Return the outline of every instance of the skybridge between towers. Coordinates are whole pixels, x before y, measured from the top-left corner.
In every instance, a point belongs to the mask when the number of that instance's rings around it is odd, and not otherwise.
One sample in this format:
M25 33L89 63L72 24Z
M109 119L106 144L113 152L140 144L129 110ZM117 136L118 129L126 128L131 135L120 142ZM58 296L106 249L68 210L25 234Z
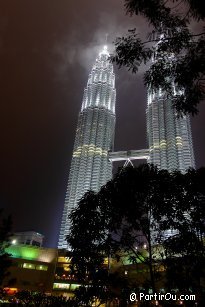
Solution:
M109 161L114 162L121 161L125 161L125 166L129 163L133 164L132 163L131 160L149 160L149 158L150 154L149 149L142 149L140 150L133 150L123 151L113 152L109 152L108 157Z

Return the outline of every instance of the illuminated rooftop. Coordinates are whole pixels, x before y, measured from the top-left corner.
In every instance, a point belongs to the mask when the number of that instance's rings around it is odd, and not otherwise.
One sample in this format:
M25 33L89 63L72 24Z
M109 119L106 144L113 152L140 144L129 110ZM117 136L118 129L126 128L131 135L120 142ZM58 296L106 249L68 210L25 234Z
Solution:
M18 258L28 260L39 261L43 262L48 263L52 262L56 260L58 250L53 248L44 248L35 246L19 244L19 245L11 244L7 249L6 247L6 252L10 254L12 258Z

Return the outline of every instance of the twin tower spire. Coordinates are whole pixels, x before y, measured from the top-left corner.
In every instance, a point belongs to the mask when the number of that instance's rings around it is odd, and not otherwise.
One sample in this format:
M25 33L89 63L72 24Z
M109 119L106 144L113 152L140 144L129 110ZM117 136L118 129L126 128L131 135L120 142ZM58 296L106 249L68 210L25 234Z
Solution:
M172 101L167 102L165 96L161 93L156 94L148 93L147 118L147 129L149 148L144 150L140 150L125 152L113 153L115 125L116 116L115 115L116 92L115 85L115 77L112 64L109 60L109 53L106 45L104 46L96 60L89 75L87 84L84 90L82 105L79 115L72 158L65 201L59 237L58 248L69 248L65 238L69 231L70 223L68 216L77 205L79 201L86 191L91 190L98 192L103 185L112 178L112 161L127 160L145 158L150 162L156 164L161 169L166 169L170 171L177 169L184 172L190 167L194 167L194 161L193 150L189 117L178 118L175 111L172 107Z

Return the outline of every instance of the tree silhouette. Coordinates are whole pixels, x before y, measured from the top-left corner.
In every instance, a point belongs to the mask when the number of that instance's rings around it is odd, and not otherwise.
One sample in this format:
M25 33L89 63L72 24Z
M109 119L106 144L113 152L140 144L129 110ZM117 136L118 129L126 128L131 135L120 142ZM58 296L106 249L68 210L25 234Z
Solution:
M139 66L143 63L148 64L151 60L156 59L150 64L150 68L145 72L144 79L145 85L154 92L163 91L167 98L172 99L174 105L179 114L188 113L196 114L198 111L197 107L200 101L204 99L205 95L205 89L204 85L205 79L205 30L204 26L205 12L203 1L181 0L166 1L160 0L152 0L148 1L136 0L125 0L125 5L126 13L131 16L136 15L141 15L148 21L151 30L146 41L141 37L136 28L128 31L128 35L116 39L115 44L116 50L111 58L119 67L125 66L135 74L138 70ZM193 20L195 23L195 32L191 31Z
M177 234L167 239L164 243L166 254L165 264L167 268L167 285L169 289L174 287L184 291L191 288L193 292L200 293L205 287L205 250L204 245L205 223L205 188L204 184L205 176L205 167L198 170L190 170L183 176L183 185L184 189L183 194L184 202L180 204L179 208L176 210L176 217L174 222L172 222L177 230Z
M147 291L151 288L153 292L159 291L160 287L171 289L176 286L180 290L202 288L200 281L203 276L204 250L204 209L205 189L203 184L205 177L203 168L197 171L191 169L186 175L179 172L170 173L165 170L158 170L155 166L146 164L138 167L130 167L122 168L111 181L101 188L99 193L89 192L81 199L78 206L71 214L71 230L67 239L71 247L72 268L73 272L81 282L83 286L77 291L81 301L86 293L86 302L92 304L98 298L101 303L116 296L123 297L124 293L128 294L131 289L143 286ZM136 275L132 278L122 274L117 277L124 278L125 284L121 282L122 288L116 292L113 280L113 272L120 273L114 269L113 261L118 262L124 269L123 273L130 268L135 271L140 268L144 273ZM179 266L184 273L180 275ZM189 271L189 278L184 277ZM173 282L177 278L177 282Z
M0 285L2 284L3 280L8 274L7 270L11 264L11 259L10 261L8 253L6 253L5 248L8 247L9 243L9 238L11 234L11 227L12 225L11 216L6 217L3 217L3 209L0 209Z

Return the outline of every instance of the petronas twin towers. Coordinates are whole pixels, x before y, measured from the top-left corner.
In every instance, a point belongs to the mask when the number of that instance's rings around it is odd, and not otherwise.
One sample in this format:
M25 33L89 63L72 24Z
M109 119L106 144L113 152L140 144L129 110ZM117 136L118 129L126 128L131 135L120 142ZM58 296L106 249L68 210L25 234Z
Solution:
M115 126L115 104L116 100L115 77L113 70L113 66L109 61L109 54L105 45L103 49L99 54L93 66L88 79L87 85L84 90L82 105L79 115L68 183L58 244L58 248L68 248L66 240L70 225L68 216L73 209L87 190L99 191L100 187L112 178L112 161L119 160L121 156L125 156L131 159L130 152L134 152L133 159L137 159L146 157L148 162L156 164L161 169L167 169L170 171L177 169L184 172L190 167L194 167L194 159L191 132L189 117L185 116L181 119L177 118L175 111L171 106L171 102L166 103L164 96L148 94L147 119L147 126L149 149L136 151L129 151L129 156L127 152L109 153L113 150ZM111 158L113 153L115 160ZM126 161L126 158L121 159Z
M105 46L97 58L94 64L88 79L87 85L84 91L82 106L79 116L71 165L65 202L58 244L58 248L67 248L65 237L68 233L69 229L69 221L68 216L73 208L76 206L79 200L87 190L99 191L100 187L112 178L112 165L108 158L108 151L113 150L115 126L115 105L116 99L115 80L115 76L113 72L113 66L108 60L109 54Z

